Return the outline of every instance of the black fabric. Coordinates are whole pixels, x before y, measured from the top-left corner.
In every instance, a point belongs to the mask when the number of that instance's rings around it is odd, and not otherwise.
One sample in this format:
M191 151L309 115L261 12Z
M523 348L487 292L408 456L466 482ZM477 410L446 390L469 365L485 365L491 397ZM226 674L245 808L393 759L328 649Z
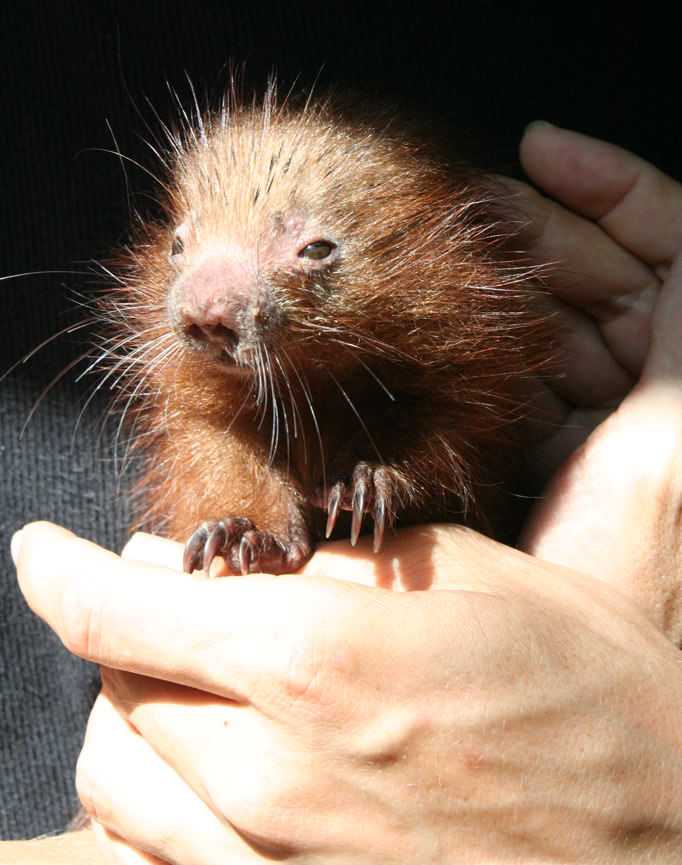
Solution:
M144 123L158 125L146 99L166 121L176 112L167 82L189 103L186 73L202 93L219 94L229 60L247 61L248 78L262 82L274 67L288 84L300 73L300 80L416 105L437 115L467 140L480 140L483 159L513 167L518 139L526 121L540 117L622 143L679 176L681 164L678 113L679 51L667 42L677 30L666 20L613 20L606 9L556 11L555 4L422 3L398 15L395 4L193 3L66 0L13 3L5 1L0 12L0 106L3 128L0 140L0 276L37 270L75 270L81 273L7 279L0 282L0 374L42 342L88 314L69 297L76 292L89 299L98 288L85 273L89 259L101 257L125 238L129 209L120 161L101 151L117 148L153 169L154 161L140 137L150 137ZM95 380L66 368L87 347L88 329L60 336L10 372L0 386L0 838L20 837L61 830L74 811L73 768L97 682L96 670L68 656L49 631L28 612L17 591L8 550L11 532L27 520L52 519L111 548L120 548L129 522L127 487L111 454L117 423L101 426L110 394L103 387L80 416ZM141 210L154 184L131 163L125 170ZM66 369L63 380L48 388L53 379Z

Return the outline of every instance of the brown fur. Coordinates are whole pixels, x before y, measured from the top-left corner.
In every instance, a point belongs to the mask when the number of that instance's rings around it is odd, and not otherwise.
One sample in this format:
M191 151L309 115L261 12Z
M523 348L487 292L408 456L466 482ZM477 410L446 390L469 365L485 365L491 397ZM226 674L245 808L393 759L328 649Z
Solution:
M519 219L494 181L463 165L446 161L434 143L407 133L399 122L345 117L327 101L300 109L278 103L272 91L259 106L231 105L172 139L165 223L146 226L116 266L121 282L107 301L107 317L118 322L127 360L129 402L136 405L135 429L149 456L144 484L145 523L184 541L206 517L246 516L260 528L286 540L296 523L318 540L325 518L319 493L340 477L349 479L358 460L391 468L390 523L441 519L473 522L494 532L506 505L499 495L520 446L517 421L523 413L523 382L546 363L551 351L550 328L538 302L538 274L514 248ZM190 224L190 247L226 243L248 249L273 243L273 214L302 217L310 233L334 240L341 253L333 266L310 277L293 267L259 273L268 286L283 321L254 375L227 374L204 353L192 351L175 336L169 322L169 292L179 276L169 258L176 227ZM280 435L273 432L276 413Z

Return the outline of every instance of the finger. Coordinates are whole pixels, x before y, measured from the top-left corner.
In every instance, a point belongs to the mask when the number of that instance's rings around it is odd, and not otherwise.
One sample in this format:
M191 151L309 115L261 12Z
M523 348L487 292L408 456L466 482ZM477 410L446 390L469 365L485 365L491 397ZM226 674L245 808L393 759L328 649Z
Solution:
M346 541L338 541L320 544L314 557L303 567L303 574L322 576L327 574L335 579L368 586L389 585L397 590L409 590L417 585L403 584L393 571L389 574L382 558L371 554L368 539L359 539L357 547L349 547ZM161 537L137 531L130 539L122 550L121 557L127 561L159 565L181 571L183 548L181 544ZM405 538L396 541L401 553L404 553ZM433 541L429 540L426 544L428 548Z
M464 526L452 524L424 524L402 529L387 537L379 554L372 553L372 539L369 535L360 537L357 547L353 548L344 540L322 544L302 569L302 575L316 580L329 579L404 592L431 590L450 590L462 592L479 592L485 589L482 574L491 572L487 560L498 562L504 571L506 547Z
M125 545L121 553L121 558L127 561L134 561L164 567L178 571L182 571L183 546L177 542L155 535L142 532L135 532Z
M378 587L400 592L405 591L417 591L429 588L463 588L462 574L458 573L453 579L453 573L436 567L435 560L441 558L443 545L450 550L451 530L457 531L461 527L441 525L422 525L403 529L386 536L380 554L374 554L372 547L372 538L368 535L361 536L356 546L352 548L345 539L321 544L301 572L304 576L317 579L325 578L372 587Z
M590 439L585 447L568 462L546 491L542 506L528 525L522 543L523 548L538 558L580 571L616 587L630 597L658 628L678 645L682 644L682 575L680 509L682 498L682 414L678 400L670 402L671 391L650 393L638 388Z
M549 368L543 380L560 399L573 407L594 408L617 404L631 388L645 361L648 345L648 318L646 323L645 338L641 339L641 326L636 336L628 334L629 325L622 321L612 321L601 328L589 315L568 305L562 305L559 309L556 321L557 327L557 364Z
M592 368L591 373L610 390L629 374L638 377L648 350L650 318L660 284L657 276L650 268L607 235L598 225L570 211L517 181L503 180L518 208L523 213L526 220L522 233L532 259L547 266L545 277L547 286L553 295L570 305L560 312L559 324L571 338L576 331L584 343L586 337L595 344L604 343L614 356ZM581 379L575 387L580 391L585 382ZM575 378L575 372L571 367L569 379ZM600 331L595 334L595 321Z
M267 713L293 693L304 692L322 672L333 672L348 646L363 645L367 652L381 654L398 594L384 592L378 604L376 590L346 585L326 574L281 576L256 575L200 582L168 569L130 563L47 522L24 526L17 552L19 583L31 607L54 629L71 652L99 664L177 683L253 705ZM429 588L441 568L450 575L449 586L476 590L477 568L469 568L471 552L486 541L473 533L461 535L455 527L418 528L419 535L396 540L396 545L387 544L381 558L390 577L412 587ZM403 642L415 651L423 636L415 632L413 645L403 634ZM336 573L348 572L349 562L339 558Z
M287 595L284 579L261 575L212 581L194 580L188 575L151 565L125 562L117 556L50 523L35 523L25 526L14 541L20 587L32 609L50 625L71 652L99 664L166 679L245 701L251 686L278 676L288 661L282 647L290 619L288 607L297 612L295 602L282 596ZM302 627L298 620L290 628Z
M529 177L549 194L573 210L596 222L618 243L653 268L669 265L682 246L682 186L639 157L611 144L571 131L545 124L531 124L521 142L521 161Z
M116 711L106 696L101 694L93 709L77 771L77 789L86 809L96 822L124 841L126 845L174 865L211 865L228 862L238 865L265 861L226 822L219 819L180 778L130 726Z
M309 577L324 578L366 586L387 588L396 591L414 591L429 588L465 588L470 584L460 572L454 580L451 571L434 567L434 557L443 562L466 530L460 526L431 524L406 528L386 537L386 548L383 554L375 555L372 549L372 538L363 535L354 549L344 540L321 543L313 556L303 567L301 573ZM183 549L182 544L157 536L139 532L134 534L123 549L121 557L127 560L160 565L177 570L181 570Z
M526 218L521 232L528 242L531 255L538 262L549 266L550 285L553 294L581 307L598 303L623 294L630 295L638 294L646 287L656 282L652 269L608 235L600 226L536 191L526 184L509 178L499 178L512 196L513 201Z
M682 400L682 253L673 264L662 290L656 309L653 322L653 338L651 351L647 361L641 386L648 386L654 381L671 389L671 397L677 401Z
M357 597L336 580L319 578L313 581L298 575L275 577L261 574L207 581L162 568L128 562L50 523L36 523L25 526L15 543L19 584L31 608L49 624L71 652L96 663L182 684L239 701L270 705L278 689L286 689L294 677L305 681L341 639L368 624L357 615ZM371 605L359 605L367 617L379 614Z
M92 831L96 838L99 849L103 850L106 856L106 862L118 865L169 865L157 857L134 848L121 838L93 820L92 825Z
M307 747L311 739L320 738L313 722L304 727L291 717L284 724L275 722L251 707L239 706L183 687L117 671L104 671L103 686L114 707L127 719L167 765L172 767L218 817L232 826L241 836L260 840L268 849L316 846L314 828L304 829L312 802L316 803L316 822L325 823L321 787L328 789L330 767L326 765L330 735L325 735L323 747Z

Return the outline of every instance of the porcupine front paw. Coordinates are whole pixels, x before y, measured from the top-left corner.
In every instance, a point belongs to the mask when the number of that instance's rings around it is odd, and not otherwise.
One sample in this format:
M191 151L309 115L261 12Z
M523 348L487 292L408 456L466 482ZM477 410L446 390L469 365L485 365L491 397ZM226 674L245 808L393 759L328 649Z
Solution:
M404 480L396 470L386 466L373 466L365 462L358 462L355 467L350 480L337 480L331 484L325 503L323 494L316 496L319 506L327 510L328 517L324 537L329 538L333 532L340 510L352 511L350 540L352 547L356 545L361 530L364 514L371 514L374 522L373 539L373 550L376 554L381 549L386 527L392 527L395 521L396 513L404 504L406 484Z
M311 546L308 537L286 538L278 537L272 533L258 530L249 519L238 517L227 517L221 519L204 521L192 534L185 547L183 559L184 570L189 573L202 568L207 573L214 558L222 556L233 573L244 575L257 572L276 574L296 572L311 555Z

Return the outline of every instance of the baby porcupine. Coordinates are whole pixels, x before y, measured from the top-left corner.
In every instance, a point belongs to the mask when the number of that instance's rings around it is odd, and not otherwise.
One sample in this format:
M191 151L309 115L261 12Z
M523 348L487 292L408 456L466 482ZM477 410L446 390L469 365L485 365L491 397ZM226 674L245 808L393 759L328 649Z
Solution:
M135 428L147 450L147 470L143 485L147 517L186 544L185 569L207 568L220 555L234 573L296 571L310 555L318 538L349 530L354 545L364 523L372 526L377 551L389 526L436 520L467 522L494 534L508 505L503 492L523 444L519 429L522 383L546 362L552 347L534 268L511 247L519 217L494 180L445 156L440 143L412 132L396 118L337 109L329 99L299 107L277 99L272 88L260 104L230 103L170 139L164 223L144 225L117 265L120 282L108 298L108 318L119 321L121 343L129 351L130 400L137 396Z

